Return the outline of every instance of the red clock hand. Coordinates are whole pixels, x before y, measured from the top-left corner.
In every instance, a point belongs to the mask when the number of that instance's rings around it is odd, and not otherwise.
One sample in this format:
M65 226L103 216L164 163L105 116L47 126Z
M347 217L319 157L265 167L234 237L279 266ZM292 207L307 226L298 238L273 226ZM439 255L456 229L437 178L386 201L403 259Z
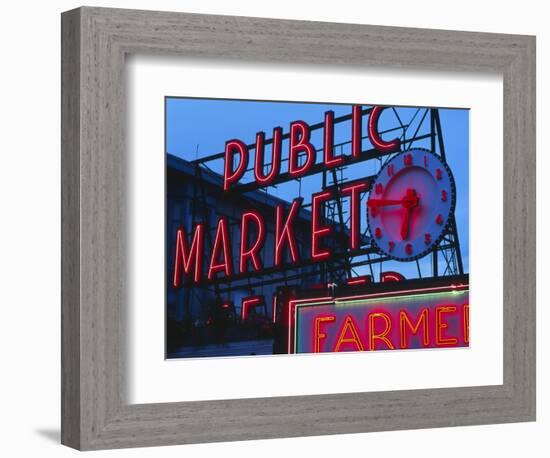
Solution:
M401 229L401 236L404 241L407 238L409 230L409 224L412 207L410 207L406 209L406 210Z
M416 190L414 189L406 189L406 194L401 201L403 206L408 209L418 206L419 201L419 197L416 194Z
M375 199L370 199L367 204L369 208L377 207L382 206L398 205L402 205L403 204L403 200L395 200Z
M416 194L416 189L407 189L405 197L402 199L402 203L406 210L401 229L401 236L404 241L408 236L412 209L417 206L419 202L419 198Z
M404 241L407 238L409 233L409 224L410 222L412 209L419 205L419 198L416 194L416 189L407 189L405 196L401 200L389 199L368 199L367 205L369 208L374 209L383 206L402 205L405 209L405 214L401 228L401 236Z

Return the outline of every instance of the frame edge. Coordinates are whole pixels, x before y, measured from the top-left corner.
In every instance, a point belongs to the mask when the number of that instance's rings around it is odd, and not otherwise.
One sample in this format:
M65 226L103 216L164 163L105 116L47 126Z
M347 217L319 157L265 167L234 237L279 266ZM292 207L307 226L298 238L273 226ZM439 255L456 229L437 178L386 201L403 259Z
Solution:
M80 188L79 180L80 170L80 99L81 23L81 9L75 9L61 14L61 235L61 256L62 260L61 277L61 443L80 450L81 444L80 333Z

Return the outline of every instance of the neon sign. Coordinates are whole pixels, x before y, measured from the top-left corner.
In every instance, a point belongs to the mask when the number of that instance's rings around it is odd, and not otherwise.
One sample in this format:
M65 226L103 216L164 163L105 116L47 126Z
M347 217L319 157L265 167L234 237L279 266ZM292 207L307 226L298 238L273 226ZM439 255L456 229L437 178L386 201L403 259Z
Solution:
M289 329L289 352L304 353L391 350L406 349L464 347L469 346L469 295L468 284L427 288L418 288L414 289L336 298L323 297L290 301L289 310L291 325Z
M265 245L266 223L264 215L252 209L243 211L240 216L239 233L240 249L238 253L233 253L230 248L236 245L226 217L220 216L217 221L211 252L204 257L205 238L208 234L204 223L196 223L189 234L182 226L176 230L172 284L176 289L187 283L210 283L221 277L230 279L248 272L260 272L268 265L280 269L287 254L292 265L301 261L294 230L294 223L303 206L303 198L295 198L288 207L281 204L276 205L270 220L275 222L275 238L269 253ZM283 139L283 130L280 126L273 129L271 166L269 171L264 170L265 132L256 133L253 175L255 184L266 186L285 173L289 180L300 178L310 172L313 167L319 165L326 169L340 166L346 158L334 151L334 112L328 111L324 115L322 163L316 165L317 153L311 141L311 128L306 122L299 120L290 123L288 137L288 165L286 170L281 171ZM310 245L309 260L315 263L331 259L332 249L323 245L323 240L331 236L332 227L323 223L323 209L326 202L342 197L350 200L349 250L357 250L360 245L361 215L367 213L366 209L361 209L361 196L371 189L370 179L362 179L341 188L340 197L335 190L325 189L312 195L311 202ZM250 152L248 147L240 138L226 141L224 156L223 193L230 192L238 186L250 164ZM398 139L387 142L382 139L378 131L378 120L384 107L372 107L367 125L368 136L376 150L383 153L396 151L401 147ZM357 159L363 153L361 148L363 111L361 106L353 106L351 116L351 133L352 144L351 159ZM239 256L234 261L231 256Z

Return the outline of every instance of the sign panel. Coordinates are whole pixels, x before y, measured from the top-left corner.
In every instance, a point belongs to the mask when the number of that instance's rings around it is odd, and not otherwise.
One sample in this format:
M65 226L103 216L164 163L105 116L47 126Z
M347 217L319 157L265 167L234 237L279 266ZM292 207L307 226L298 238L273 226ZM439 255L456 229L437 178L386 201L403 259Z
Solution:
M343 297L335 299L317 298L290 301L290 311L294 313L294 352L299 353L307 353L386 350L459 347L469 346L469 294L468 285L452 285L439 287L408 289L386 292Z

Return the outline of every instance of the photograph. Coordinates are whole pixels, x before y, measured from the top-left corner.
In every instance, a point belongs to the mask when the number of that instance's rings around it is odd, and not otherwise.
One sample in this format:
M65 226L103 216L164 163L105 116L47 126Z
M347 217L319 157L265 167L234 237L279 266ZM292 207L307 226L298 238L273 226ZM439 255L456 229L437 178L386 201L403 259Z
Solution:
M194 98L165 96L166 197L165 205L166 263L166 359L207 357L462 347L469 347L469 108L387 106Z

